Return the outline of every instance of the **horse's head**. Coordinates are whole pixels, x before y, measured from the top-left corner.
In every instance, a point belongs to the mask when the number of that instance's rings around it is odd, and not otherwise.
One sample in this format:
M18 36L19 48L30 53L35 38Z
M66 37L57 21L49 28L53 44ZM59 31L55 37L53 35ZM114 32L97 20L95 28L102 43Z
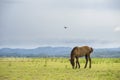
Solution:
M75 64L74 62L74 59L69 59L70 62L72 66L73 69Z

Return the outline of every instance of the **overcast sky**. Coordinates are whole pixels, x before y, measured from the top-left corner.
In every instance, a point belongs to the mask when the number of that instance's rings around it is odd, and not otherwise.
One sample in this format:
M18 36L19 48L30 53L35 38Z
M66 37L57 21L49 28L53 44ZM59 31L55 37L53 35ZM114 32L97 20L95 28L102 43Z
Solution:
M23 48L28 48L42 46L72 46L79 45L77 46L85 45L89 45L95 47L116 47L120 46L120 0L0 0L0 48L4 47ZM69 27L66 29L64 29L64 25L65 26Z

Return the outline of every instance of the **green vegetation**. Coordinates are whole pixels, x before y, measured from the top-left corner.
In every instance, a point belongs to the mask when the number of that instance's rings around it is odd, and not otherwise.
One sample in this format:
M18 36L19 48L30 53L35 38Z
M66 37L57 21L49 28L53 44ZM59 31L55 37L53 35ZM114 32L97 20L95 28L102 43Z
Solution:
M79 69L72 69L68 58L0 58L0 80L120 80L120 58L92 58L92 67L90 70L87 66L87 69L84 69L85 60L84 58L80 58L81 68Z

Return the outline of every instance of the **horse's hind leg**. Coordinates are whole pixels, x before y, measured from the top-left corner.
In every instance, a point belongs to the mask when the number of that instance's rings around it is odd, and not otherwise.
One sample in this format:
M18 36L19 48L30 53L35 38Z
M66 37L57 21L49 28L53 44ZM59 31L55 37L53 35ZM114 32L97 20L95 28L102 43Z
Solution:
M90 54L88 58L89 58L89 68L91 68L91 59Z
M86 68L88 63L88 57L89 56L85 55L86 62L84 68Z

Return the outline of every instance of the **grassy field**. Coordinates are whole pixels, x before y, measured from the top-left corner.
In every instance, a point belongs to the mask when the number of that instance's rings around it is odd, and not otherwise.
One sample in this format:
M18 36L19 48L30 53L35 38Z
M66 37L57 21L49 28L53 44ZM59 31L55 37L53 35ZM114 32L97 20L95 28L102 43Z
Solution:
M81 64L81 68L79 69L72 69L70 64L68 58L0 58L0 80L120 80L120 58L92 58L92 67L93 68L89 69L90 68L84 69L85 59L83 58L80 59Z

